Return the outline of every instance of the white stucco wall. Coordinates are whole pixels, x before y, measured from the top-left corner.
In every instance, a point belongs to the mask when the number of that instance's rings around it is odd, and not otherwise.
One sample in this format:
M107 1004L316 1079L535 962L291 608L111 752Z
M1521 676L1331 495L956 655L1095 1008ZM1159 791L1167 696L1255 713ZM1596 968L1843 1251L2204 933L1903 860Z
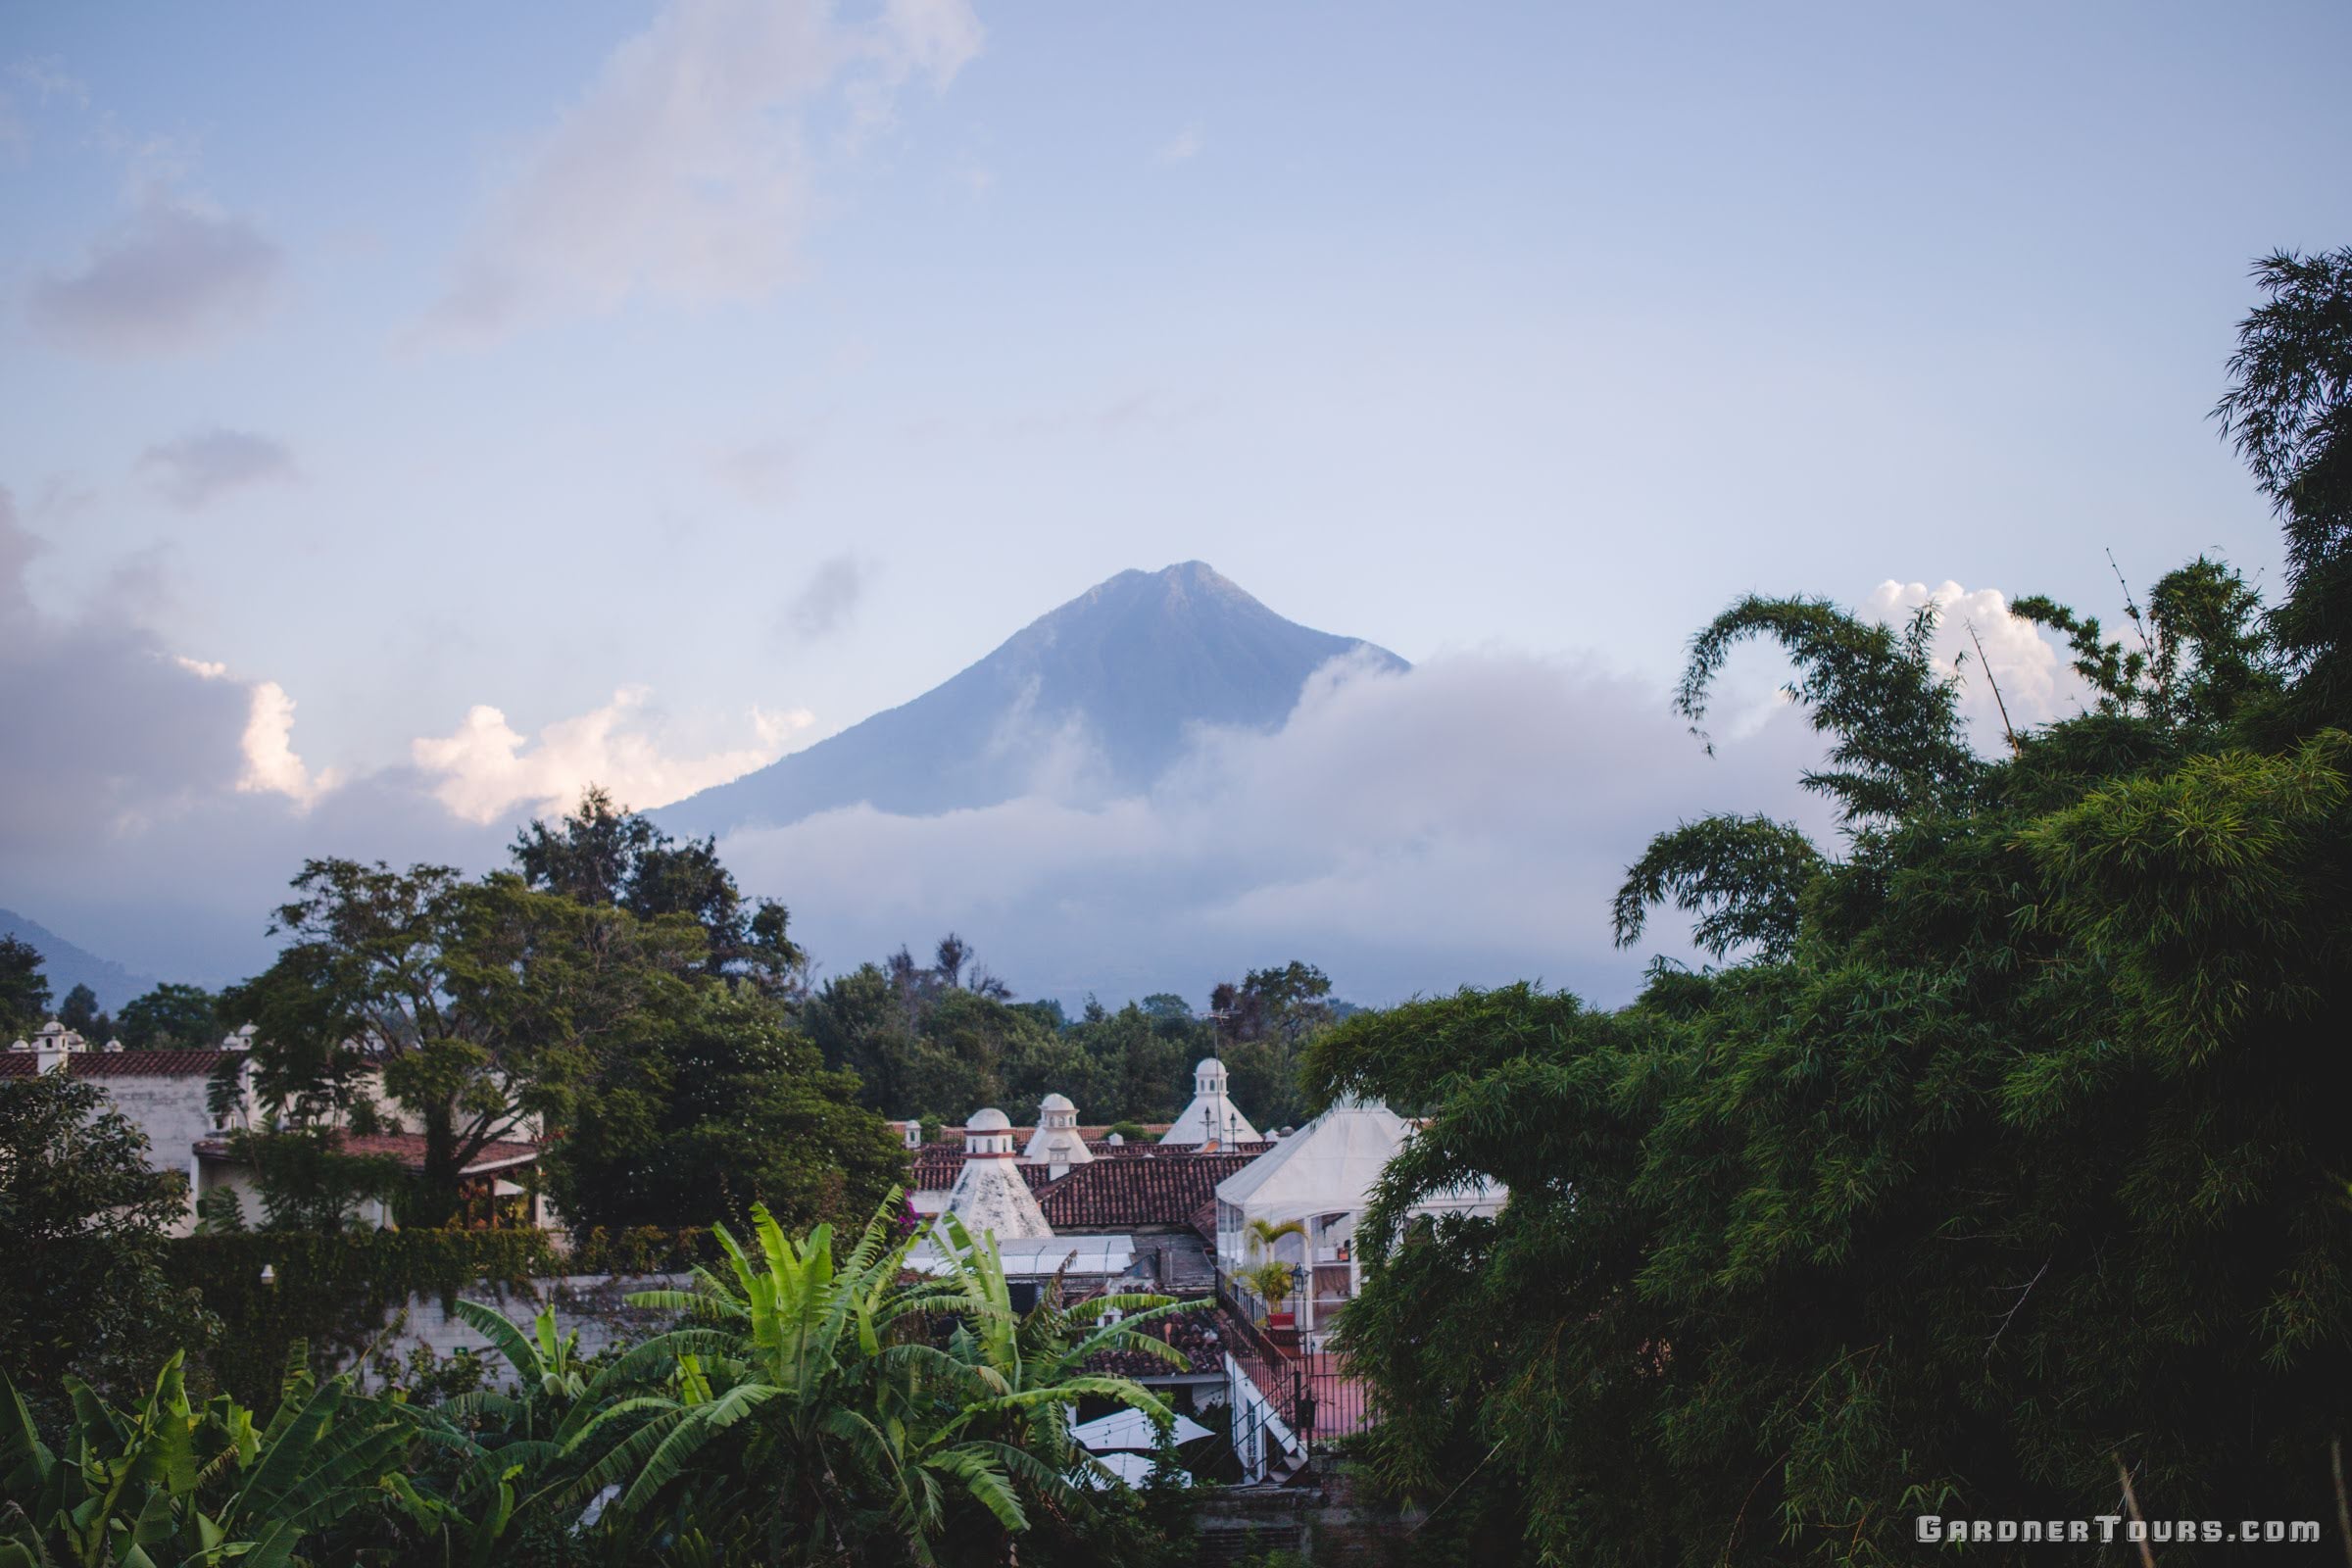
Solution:
M106 1093L113 1106L139 1128L148 1141L151 1167L179 1173L188 1180L190 1200L174 1234L186 1234L194 1224L193 1202L200 1184L192 1146L216 1129L205 1104L208 1080L205 1076L135 1076L123 1075L89 1080ZM259 1219L258 1201L246 1199L249 1224Z

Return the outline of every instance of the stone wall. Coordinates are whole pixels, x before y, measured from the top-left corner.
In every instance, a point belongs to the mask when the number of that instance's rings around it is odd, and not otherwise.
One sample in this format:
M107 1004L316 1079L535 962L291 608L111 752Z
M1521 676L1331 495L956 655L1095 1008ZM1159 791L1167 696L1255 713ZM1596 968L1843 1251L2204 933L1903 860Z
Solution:
M565 1276L537 1280L523 1290L479 1287L467 1297L495 1306L526 1328L543 1304L554 1304L559 1332L579 1332L578 1354L588 1356L617 1345L634 1344L670 1327L676 1315L631 1307L624 1298L632 1293L687 1287L690 1277L684 1274L622 1276L597 1274ZM475 1328L448 1310L439 1297L416 1297L386 1314L389 1333L378 1350L406 1362L418 1347L429 1348L436 1358L447 1359L466 1349L483 1355L493 1368L492 1385L497 1386L509 1375L506 1364Z

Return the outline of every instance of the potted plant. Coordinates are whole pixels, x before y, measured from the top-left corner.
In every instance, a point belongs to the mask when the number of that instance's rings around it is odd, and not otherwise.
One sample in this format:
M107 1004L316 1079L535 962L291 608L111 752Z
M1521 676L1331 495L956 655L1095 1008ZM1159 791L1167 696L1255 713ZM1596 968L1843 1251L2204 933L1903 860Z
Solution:
M1286 1237L1298 1237L1303 1247L1309 1235L1306 1226L1297 1218L1275 1223L1261 1217L1250 1221L1247 1231L1250 1254L1260 1260L1252 1267L1242 1271L1241 1276L1267 1304L1263 1325L1278 1343L1287 1343L1296 1333L1295 1314L1286 1306L1298 1285L1299 1266L1270 1255L1276 1244Z
M1308 1236L1306 1225L1297 1218L1275 1223L1261 1217L1250 1221L1246 1231L1252 1255L1271 1253L1277 1242L1286 1237L1298 1237L1304 1246Z
M1267 1305L1263 1325L1278 1343L1284 1343L1296 1333L1294 1313L1286 1306L1298 1286L1298 1267L1287 1260L1269 1259L1244 1272L1241 1276Z

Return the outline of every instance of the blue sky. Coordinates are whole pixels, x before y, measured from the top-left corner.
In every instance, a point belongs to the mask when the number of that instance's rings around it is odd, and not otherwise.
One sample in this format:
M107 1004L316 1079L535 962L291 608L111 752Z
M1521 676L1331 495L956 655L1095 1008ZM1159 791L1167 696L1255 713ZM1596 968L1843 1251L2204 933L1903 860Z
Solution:
M87 637L114 626L222 698L242 762L136 757L106 776L107 809L39 822L43 857L0 896L112 922L107 856L211 871L172 829L216 786L294 813L401 769L448 813L497 815L584 769L628 777L645 805L926 690L1040 612L1118 569L1200 557L1293 618L1431 657L1550 657L1663 686L1692 626L1749 588L1865 600L1886 579L2113 605L2107 549L2140 581L2204 549L2275 575L2276 530L2207 418L2256 253L2352 239L2351 15L2341 5L1636 7L822 5L701 0L689 5L12 7L0 36L0 466L37 612ZM68 752L140 710L57 668L38 713ZM174 781L166 801L118 784L126 771Z

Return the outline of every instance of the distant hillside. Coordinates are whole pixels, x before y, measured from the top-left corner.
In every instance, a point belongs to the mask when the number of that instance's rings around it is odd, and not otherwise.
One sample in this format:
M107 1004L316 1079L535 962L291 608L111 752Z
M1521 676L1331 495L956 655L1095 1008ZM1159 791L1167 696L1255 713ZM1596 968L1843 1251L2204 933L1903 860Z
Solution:
M1188 726L1200 723L1273 729L1290 713L1309 673L1333 659L1360 651L1392 668L1406 667L1397 656L1356 639L1318 631L1285 619L1204 564L1194 561L1153 572L1124 571L1038 619L985 658L931 691L757 772L654 812L670 831L700 835L758 825L782 825L825 809L864 802L891 812L919 815L989 806L1029 792L1060 740L1077 740L1118 792L1145 789L1181 754Z
M38 950L44 957L43 971L51 987L53 1006L60 1003L74 986L86 983L94 993L102 1008L112 1011L160 983L154 977L136 973L117 962L98 956L56 935L40 924L6 908L0 908L0 937L13 936Z

